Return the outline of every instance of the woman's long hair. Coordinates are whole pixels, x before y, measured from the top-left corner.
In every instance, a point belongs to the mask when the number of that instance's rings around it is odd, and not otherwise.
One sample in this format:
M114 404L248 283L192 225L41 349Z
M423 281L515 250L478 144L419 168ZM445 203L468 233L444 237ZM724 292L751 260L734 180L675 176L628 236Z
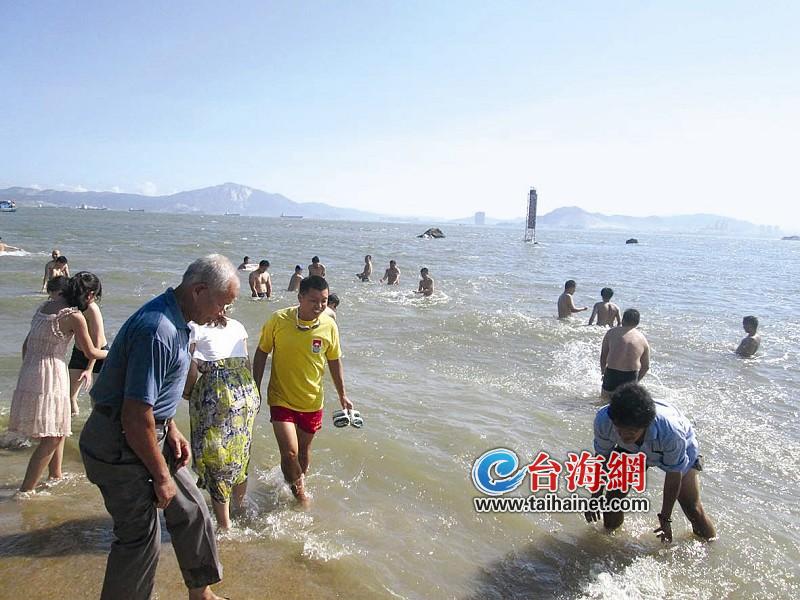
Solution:
M92 273L84 271L80 271L70 278L66 288L61 294L67 301L70 306L76 307L83 312L87 309L89 304L88 298L89 292L94 292L94 296L95 300L100 300L102 293L102 286L98 277Z

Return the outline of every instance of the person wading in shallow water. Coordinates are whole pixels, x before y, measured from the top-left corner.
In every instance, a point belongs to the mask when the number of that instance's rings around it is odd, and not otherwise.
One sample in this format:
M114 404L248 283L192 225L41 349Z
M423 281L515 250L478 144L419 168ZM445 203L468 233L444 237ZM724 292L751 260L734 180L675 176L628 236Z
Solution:
M692 525L693 533L707 540L717 537L715 527L705 512L701 501L698 475L704 466L692 425L678 410L668 404L654 401L645 388L635 383L629 383L617 389L611 397L610 404L597 411L594 423L594 450L608 459L612 451L627 453L645 453L647 466L654 466L666 472L661 510L658 514L659 526L654 531L663 542L672 542L672 513L676 499ZM606 512L601 515L606 529L615 529L623 525L624 512ZM600 512L586 512L585 517L589 523L601 519ZM626 495L618 491L608 491L605 496L621 498ZM602 489L593 495L599 496L604 493Z
M106 359L106 363L90 393L95 405L81 435L80 448L88 479L99 487L114 524L115 539L108 558L101 600L148 600L152 597L161 541L158 509L162 509L190 600L220 600L209 586L220 581L222 576L213 527L206 503L186 465L191 461L190 445L172 420L180 403L190 363L188 321L203 324L220 319L238 294L240 286L236 269L228 259L220 255L210 255L192 262L184 274L181 284L148 302L127 320L116 336Z
M309 501L305 488L305 479L311 459L311 446L315 433L321 428L323 411L323 394L322 377L327 363L343 409L352 409L353 405L346 395L338 330L335 320L325 313L329 294L328 285L323 277L309 276L301 281L298 295L299 305L274 312L262 329L261 336L253 361L253 376L260 391L268 354L273 355L267 396L273 428L280 451L282 472L294 495L302 505Z

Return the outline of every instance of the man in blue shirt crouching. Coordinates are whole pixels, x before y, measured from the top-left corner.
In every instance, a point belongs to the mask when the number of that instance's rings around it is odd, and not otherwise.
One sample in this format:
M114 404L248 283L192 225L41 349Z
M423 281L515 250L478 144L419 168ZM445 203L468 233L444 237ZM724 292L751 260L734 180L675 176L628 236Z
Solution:
M707 540L717 537L715 527L704 511L700 496L698 472L702 470L702 460L693 428L687 419L675 408L665 403L654 401L648 391L638 383L629 383L618 388L612 393L610 404L598 410L594 422L594 447L596 452L608 458L612 451L646 454L646 466L655 466L666 472L661 510L658 515L659 527L654 531L664 543L672 541L671 515L676 499L691 524L695 534ZM615 529L623 524L624 512L606 512L601 515L606 529ZM599 521L600 511L584 513L588 522ZM623 497L622 493L607 491L606 497Z

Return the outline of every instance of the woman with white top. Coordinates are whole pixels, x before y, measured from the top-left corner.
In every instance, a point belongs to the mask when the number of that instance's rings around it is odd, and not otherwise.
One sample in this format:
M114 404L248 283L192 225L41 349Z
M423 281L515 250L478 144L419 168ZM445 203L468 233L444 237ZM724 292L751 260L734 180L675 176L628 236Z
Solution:
M230 504L231 496L240 508L245 495L254 421L260 406L260 396L252 377L246 342L248 335L243 325L235 320L223 317L212 324L203 326L191 323L190 351L194 357L183 395L189 402L193 467L198 476L198 487L208 489L211 499L219 529L230 529Z

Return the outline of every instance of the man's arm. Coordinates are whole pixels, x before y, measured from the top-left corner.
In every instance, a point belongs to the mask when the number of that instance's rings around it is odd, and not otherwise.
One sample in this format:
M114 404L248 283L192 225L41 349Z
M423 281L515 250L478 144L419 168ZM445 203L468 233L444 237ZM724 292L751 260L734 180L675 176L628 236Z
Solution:
M661 512L658 515L660 527L654 531L663 542L672 542L671 517L673 508L680 491L682 478L682 473L678 471L671 471L666 473L663 495Z
M612 327L615 319L617 326L621 326L621 321L619 308L615 306L614 312L611 323Z
M272 289L271 276L267 273L266 280L266 296L269 300L272 294Z
M153 486L156 497L156 507L162 509L169 505L176 493L176 488L168 467L157 442L152 406L138 400L126 399L123 402L121 419L123 431L128 444L143 463L153 478Z
M568 307L571 313L581 312L589 309L588 308L588 307L577 308L574 303L573 297L570 295L568 295Z
M49 261L45 266L43 279L42 282L42 292L46 292L46 286L49 279L49 276L52 270L50 266L50 265Z
M590 316L590 318L588 322L588 325L592 325L596 316L598 312L598 308L596 303L593 308L593 310Z
M601 374L605 374L604 373L606 369L609 351L608 332L604 337L602 342L600 360Z
M340 403L343 409L353 409L353 404L347 397L344 384L343 366L340 359L335 360L328 360L330 372L332 378L338 394Z
M251 291L252 296L256 297L257 296L257 292L255 287L254 282L257 276L257 274L254 270L254 272L250 274L248 280Z
M650 350L649 345L645 340L645 346L644 351L640 359L640 369L638 375L638 382L646 375L649 370L650 366Z
M257 348L253 360L253 377L259 394L261 394L261 385L268 354L264 352L259 348Z

